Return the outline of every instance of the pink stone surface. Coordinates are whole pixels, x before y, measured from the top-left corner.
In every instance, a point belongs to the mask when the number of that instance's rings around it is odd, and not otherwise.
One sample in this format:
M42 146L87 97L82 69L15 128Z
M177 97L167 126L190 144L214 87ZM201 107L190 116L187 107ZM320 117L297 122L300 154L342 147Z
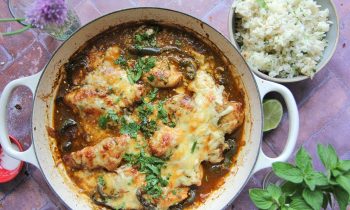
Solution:
M334 0L339 14L340 22L340 39L334 56L322 71L316 75L314 79L287 85L294 94L299 108L301 124L298 142L298 146L304 145L310 151L316 160L316 146L317 142L333 144L340 155L349 158L350 150L350 9L350 0ZM147 6L162 7L177 10L188 13L212 25L226 36L228 36L227 21L229 10L233 0L92 0L71 0L72 5L84 24L100 16L120 9ZM17 36L0 39L0 94L6 84L17 78L34 74L42 69L54 51L61 43L45 34L33 30L29 30L23 34ZM0 184L0 209L41 209L65 209L64 205L55 195L48 186L39 170L32 166L27 165L13 181L5 184ZM32 97L29 90L19 87L14 93L8 107L9 116L8 121L9 133L20 140L26 149L30 144L30 120ZM275 130L264 135L263 149L269 156L277 156L283 149L288 128L288 117L285 113L281 125ZM248 189L252 187L261 187L263 179L268 170L263 170L252 177L245 188L228 209L255 209L248 197ZM0 0L0 18L9 17L6 0ZM17 29L21 26L16 23L0 24L0 31L7 31ZM315 160L315 168L322 169L321 164Z

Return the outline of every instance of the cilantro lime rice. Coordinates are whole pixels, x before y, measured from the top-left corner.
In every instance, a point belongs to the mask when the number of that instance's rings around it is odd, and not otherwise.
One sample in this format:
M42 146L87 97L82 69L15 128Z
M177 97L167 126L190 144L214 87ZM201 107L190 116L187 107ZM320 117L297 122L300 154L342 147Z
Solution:
M321 10L319 5L312 0L236 0L234 6L236 15L237 29L235 37L241 48L242 54L251 68L265 73L272 77L283 78L291 78L300 75L304 75L312 77L327 45L325 38L331 23L328 19L329 13L328 9Z

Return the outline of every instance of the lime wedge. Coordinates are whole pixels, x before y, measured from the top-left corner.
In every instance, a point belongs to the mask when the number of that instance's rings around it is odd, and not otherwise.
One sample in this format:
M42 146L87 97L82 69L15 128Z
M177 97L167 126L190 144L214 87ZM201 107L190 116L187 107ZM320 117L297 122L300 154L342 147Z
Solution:
M282 105L278 100L274 99L270 99L263 102L264 122L264 126L263 130L264 132L269 131L276 128L279 124L281 120L283 114L283 110Z

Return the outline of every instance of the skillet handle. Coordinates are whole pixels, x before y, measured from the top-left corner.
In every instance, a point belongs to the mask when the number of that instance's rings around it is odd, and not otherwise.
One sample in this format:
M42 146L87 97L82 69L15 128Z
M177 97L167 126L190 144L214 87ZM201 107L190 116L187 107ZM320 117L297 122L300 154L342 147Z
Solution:
M256 172L265 168L271 167L274 162L287 161L294 149L296 144L298 135L299 127L299 118L298 109L294 98L292 94L289 89L282 85L261 79L254 75L259 88L261 101L265 95L270 92L276 92L282 95L287 106L288 115L289 119L289 131L286 144L283 151L279 156L275 158L271 158L264 154L264 153L261 147L258 158L255 166L253 170L252 174L256 173Z
M12 92L16 87L21 86L27 86L32 92L34 96L35 91L42 72L41 71L34 75L17 79L12 81L8 84L7 84L2 93L0 99L0 143L5 153L14 158L23 161L30 163L39 168L39 165L35 153L32 142L31 146L27 150L22 152L14 150L11 146L11 144L8 133L7 126L7 105L10 98Z

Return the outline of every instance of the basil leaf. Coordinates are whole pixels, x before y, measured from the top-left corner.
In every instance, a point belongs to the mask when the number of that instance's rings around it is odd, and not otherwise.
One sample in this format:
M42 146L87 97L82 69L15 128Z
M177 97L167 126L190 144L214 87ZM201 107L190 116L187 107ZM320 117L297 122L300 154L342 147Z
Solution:
M287 196L291 196L295 194L300 188L299 185L295 184L291 182L287 182L282 185L282 189L283 193Z
M335 177L337 177L343 174L342 171L341 171L337 169L332 169L334 170L331 170L332 175Z
M268 192L262 189L258 189L254 188L256 189L250 189L249 191L249 195L251 199L255 205L257 207L260 209L268 209L273 205L273 201L272 201L271 197Z
M299 210L312 210L312 208L306 203L302 197L294 197L293 199L292 197L292 203L291 201L290 206L292 209Z
M334 148L330 145L326 146L319 144L318 144L317 148L318 154L323 164L326 169L330 170L336 167L337 166L338 158L338 157Z
M281 188L275 185L271 184L267 187L267 190L270 195L275 201L279 202L279 198L281 197L282 193Z
M337 168L343 171L349 171L350 169L350 160L340 160L338 163Z
M306 202L307 203L315 210L320 210L322 206L323 202L323 193L319 191L312 191L309 189L305 188L302 194L303 197Z
M278 209L278 205L276 204L272 204L272 206L267 210L277 210Z
M343 175L336 178L336 182L345 190L350 194L350 174L346 174L348 175Z
M340 210L346 210L347 204L348 206L349 198L349 193L345 191L345 190L340 187L335 187L334 190L334 195L337 201L340 208Z
M279 177L285 180L295 183L301 183L303 180L303 175L300 169L299 169L292 165L288 163L280 162L274 162L272 166L274 173Z
M328 184L329 183L327 177L323 174L319 172L312 172L310 173L305 175L304 180L308 187L312 190L316 189L315 188L315 186L323 186Z
M296 166L303 171L306 171L312 169L312 160L308 152L302 147L298 150L298 151L296 155L295 162L296 162Z

